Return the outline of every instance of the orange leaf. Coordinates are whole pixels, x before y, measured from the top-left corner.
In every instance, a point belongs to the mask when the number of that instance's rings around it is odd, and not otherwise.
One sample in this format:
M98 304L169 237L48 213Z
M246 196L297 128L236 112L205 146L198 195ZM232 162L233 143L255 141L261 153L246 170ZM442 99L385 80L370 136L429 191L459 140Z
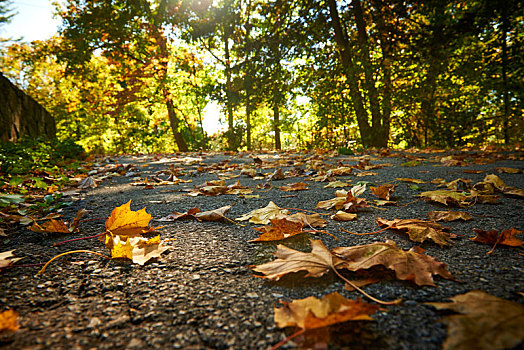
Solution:
M18 318L18 314L14 311L10 309L2 312L0 312L0 332L7 331L13 331L13 332L19 329Z
M284 218L280 219L270 219L271 224L260 228L256 228L254 229L263 233L256 239L249 241L252 242L271 241L282 240L294 236L303 232L302 229L303 226L301 222L293 222Z
M314 329L348 321L367 320L373 319L369 316L378 310L378 306L369 304L358 300L350 300L342 296L339 293L335 292L318 299L315 297L308 297L304 299L294 300L291 302L280 302L285 305L280 308L274 308L275 313L274 318L276 325L281 328L292 326L298 327L302 329Z

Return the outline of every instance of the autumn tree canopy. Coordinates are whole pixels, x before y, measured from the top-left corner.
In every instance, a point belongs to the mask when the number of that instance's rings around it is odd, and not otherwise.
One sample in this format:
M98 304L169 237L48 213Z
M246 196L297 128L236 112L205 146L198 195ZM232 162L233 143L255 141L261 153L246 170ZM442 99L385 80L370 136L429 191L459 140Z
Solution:
M513 144L522 140L524 128L522 117L523 106L522 3L517 1L432 1L354 0L346 2L331 0L295 0L289 1L229 0L217 1L123 0L101 1L68 0L55 9L62 22L56 36L44 42L5 42L0 59L0 70L52 112L57 121L60 138L72 138L91 150L102 152L147 152L207 149L305 148L392 147L461 147L496 143ZM205 131L205 108L211 102L218 104L225 130L209 136ZM9 1L0 3L0 24L9 18Z

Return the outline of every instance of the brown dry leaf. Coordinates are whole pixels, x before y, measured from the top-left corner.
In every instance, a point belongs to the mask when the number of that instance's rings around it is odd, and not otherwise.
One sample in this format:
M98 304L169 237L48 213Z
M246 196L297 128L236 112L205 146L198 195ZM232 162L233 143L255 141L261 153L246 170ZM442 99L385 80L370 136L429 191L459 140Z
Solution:
M473 229L477 235L469 240L491 245L494 245L492 250L499 244L513 247L522 246L524 242L517 238L516 235L524 232L512 228L507 230L503 230L500 232L496 230L492 230L488 231L480 229Z
M328 210L332 208L338 209L342 209L345 202L346 202L346 198L344 197L340 197L336 197L328 200L321 201L317 203L316 208L318 208Z
M268 178L269 181L281 180L285 179L285 177L284 173L283 173L281 168L277 168Z
M327 221L321 218L319 214L309 214L301 213L299 212L288 216L278 217L281 218L286 218L288 221L299 222L301 223L303 227L324 227L327 225Z
M280 219L270 219L271 225L267 225L263 227L253 229L263 233L257 238L248 242L276 241L281 240L294 236L298 234L303 233L303 226L301 222L294 222L290 221L285 218Z
M84 209L80 209L79 211L78 209L76 216L70 226L70 232L77 232L80 221L83 216L89 212L89 210Z
M396 178L396 180L405 182L418 184L422 184L427 183L424 181L419 179L405 178Z
M12 250L8 251L2 252L0 254L0 270L12 265L16 262L22 259L23 258L15 258L13 254L12 253L16 250Z
M466 221L471 220L474 218L472 216L465 212L451 211L431 211L427 213L429 220L436 221L441 221L448 222L452 221L461 220Z
M283 191L295 191L308 190L307 184L303 182L300 182L296 183L290 184L283 186L282 186L279 188Z
M351 167L337 167L339 168L332 169L328 171L328 175L331 176L344 176L351 175L353 168Z
M349 185L348 183L340 181L336 180L338 181L330 182L323 188L332 188L345 187Z
M14 310L10 309L0 313L0 333L2 332L9 331L13 332L19 329L18 319L18 315Z
M447 206L450 205L468 205L467 201L469 197L462 193L452 191L444 190L436 190L434 191L428 191L418 194L419 197L423 197L427 200L443 204Z
M279 208L274 202L270 201L266 207L254 210L236 219L240 221L249 220L249 222L256 224L265 224L263 225L269 224L270 220L277 218L281 215L289 215L289 210Z
M335 292L324 296L321 300L311 296L304 299L294 300L291 302L280 302L285 305L280 308L274 308L274 320L278 328L291 327L297 327L303 329L314 329L348 321L352 321L373 320L370 316L380 308L376 305L369 304L360 300L350 300Z
M455 166L466 166L467 164L463 159L454 157L454 156L449 155L451 156L442 157L440 161L443 166L450 166L448 167Z
M512 349L524 340L524 305L492 296L482 291L476 290L449 299L453 301L448 303L438 302L426 303L438 309L443 309L455 311L460 315L443 316L442 322L448 326L448 335L443 345L443 349L448 350L454 349L461 350L477 349L482 350Z
M114 235L127 236L136 236L146 232L152 231L153 229L149 227L149 223L152 218L152 216L145 211L145 207L138 211L131 211L130 206L131 200L119 207L114 208L109 218L107 219L105 224L106 230Z
M357 177L374 176L379 174L377 172L367 171L363 171L356 174Z
M332 219L336 221L351 221L356 220L357 216L357 214L349 213L342 211L338 211L330 217Z
M320 240L311 240L312 249L311 253L306 253L289 248L283 245L278 245L275 255L277 259L267 263L251 267L254 271L262 273L264 275L259 277L274 281L278 281L284 275L301 271L307 271L306 277L320 277L327 273L334 265L333 256Z
M347 194L347 195L346 199L342 207L346 210L350 212L355 213L357 212L359 208L363 208L368 207L368 205L366 199L357 197L352 194L353 190Z
M392 230L397 230L402 232L406 232L409 236L410 240L417 242L423 242L427 239L430 239L441 246L450 245L450 239L458 237L454 234L446 231L450 229L444 227L437 223L432 221L427 221L416 219L396 219L389 221L379 217L375 220L379 226L383 227L385 226Z
M446 187L450 190L455 191L463 191L468 190L471 186L471 179L458 178L450 182L445 182L438 185L437 187Z
M505 167L495 167L495 170L499 173L503 173L516 174L524 172L520 169Z
M117 235L107 234L105 244L110 249L112 258L126 258L131 260L135 263L142 265L150 259L159 257L168 248L164 246L160 240L160 235L149 239L141 237L122 237Z
M225 218L225 214L229 211L232 206L231 205L227 205L213 210L197 213L196 212L194 216L198 219L204 221L223 221Z
M349 247L338 247L333 249L333 253L337 255L340 259L337 268L345 268L351 271L356 271L362 269L368 269L380 265L395 271L396 277L401 280L409 280L420 286L425 285L435 286L433 279L433 275L439 275L447 279L453 279L451 273L446 270L446 264L437 261L430 256L423 254L423 249L419 247L414 247L407 251L398 248L394 241L388 240L384 243L379 242L365 245Z
M376 196L384 200L385 200L389 201L394 191L395 191L396 185L392 184L386 184L388 185L384 185L377 187L370 187L371 192Z
M80 181L78 184L77 188L83 189L90 188L95 188L97 187L97 183L95 179L93 177L89 176Z
M196 219L196 218L195 214L200 213L199 207L195 207L183 213L178 212L174 212L165 217L156 220L159 221L173 221L187 219Z
M38 223L34 222L32 226L29 229L34 232L41 233L70 233L69 228L63 220L59 220L51 219L51 220L47 221L40 225Z

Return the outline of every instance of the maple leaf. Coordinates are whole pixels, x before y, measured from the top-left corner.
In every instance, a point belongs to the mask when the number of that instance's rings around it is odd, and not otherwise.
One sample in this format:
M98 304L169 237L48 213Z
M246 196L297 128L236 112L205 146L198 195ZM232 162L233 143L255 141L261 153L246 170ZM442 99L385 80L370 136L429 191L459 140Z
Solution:
M298 213L294 214L280 217L278 218L285 218L289 221L297 222L301 223L303 227L324 227L327 225L327 221L321 218L319 214L312 214L308 215L304 213Z
M367 207L368 205L366 199L354 196L352 192L348 192L346 199L342 207L346 210L350 212L355 213L357 212L359 207L360 208Z
M285 177L284 173L283 173L281 168L277 168L268 178L269 181L281 180L285 179Z
M45 222L41 225L40 225L36 222L34 222L32 226L29 229L34 232L41 233L70 233L69 228L65 223L63 220L58 220L52 219L50 220Z
M282 186L279 188L283 191L295 191L308 190L307 184L303 182L300 182L296 183L290 184L283 186Z
M446 269L446 264L438 261L431 257L423 254L423 249L419 247L414 247L407 251L398 248L394 241L388 240L384 243L380 242L364 245L349 247L337 247L332 250L340 259L337 264L337 268L345 268L351 271L356 271L362 269L367 269L379 265L383 266L394 271L398 279L405 280L409 280L420 286L425 285L435 286L432 275L437 275L449 279L453 279L452 275Z
M285 218L280 219L270 219L271 224L260 228L253 228L262 233L258 238L250 241L251 242L271 241L282 240L294 236L298 234L303 233L303 224L300 222L296 222L290 221Z
M11 250L9 251L1 252L0 255L0 270L12 265L13 264L17 261L21 260L23 258L15 258L13 254L12 253L16 250Z
M0 333L5 331L9 331L13 332L19 329L18 319L18 315L14 310L10 309L0 313Z
M344 176L351 175L353 168L351 167L337 167L339 168L332 169L328 171L328 176Z
M318 208L328 210L332 208L338 209L342 209L347 198L338 196L337 197L327 200L321 201L317 203L316 208Z
M337 291L318 299L312 296L304 299L294 300L291 302L281 302L284 306L279 308L274 308L274 320L278 328L292 327L293 326L303 329L312 329L325 327L331 325L348 321L353 321L372 320L370 315L376 312L379 308L378 306L366 303L359 300L351 300L341 296Z
M512 228L508 230L502 230L501 232L494 230L487 231L479 229L472 229L477 233L476 237L470 238L470 240L486 244L493 245L492 249L487 254L491 254L494 250L497 245L500 244L508 246L523 246L524 242L514 236L523 232Z
M155 230L149 227L149 223L152 218L152 216L145 211L145 207L138 211L132 211L130 208L131 199L129 202L113 209L112 213L105 223L106 231L112 233L113 235L132 236L136 236L146 232Z
M459 220L467 221L473 219L473 217L467 213L466 212L450 211L431 211L427 213L429 220L436 221L442 221L447 222Z
M372 193L376 196L384 200L385 200L389 201L391 196L393 193L396 187L396 185L390 184L389 184L377 187L370 187Z
M456 311L460 315L451 315L443 317L442 322L448 326L448 335L443 345L443 349L473 349L484 350L511 349L521 343L524 338L524 305L495 297L478 290L451 297L452 302L432 302L427 304L439 309L444 309Z
M200 211L198 207L194 207L183 213L177 212L176 211L162 218L156 220L159 221L173 221L187 219L196 219L196 218L195 214L200 213Z
M160 235L149 239L141 237L122 237L118 235L112 235L111 233L106 235L106 246L110 249L112 258L127 258L138 264L142 265L150 259L159 257L168 248L164 246L160 240Z
M349 185L348 183L340 181L333 181L335 182L330 182L323 188L331 188L344 187Z
M275 253L276 259L267 263L251 267L253 271L262 273L265 276L257 276L259 277L274 281L278 281L283 276L287 274L302 271L307 271L306 277L320 277L327 273L332 268L334 268L333 257L331 253L320 240L311 240L312 249L311 253L306 253L289 248L279 244Z
M390 221L378 217L376 220L377 224L382 227L386 226L387 229L396 230L407 233L412 241L418 242L422 242L429 238L441 246L450 245L450 240L457 237L455 234L445 231L450 229L443 227L438 223L431 221L427 221L416 219L395 219Z
M268 224L271 219L279 218L279 215L285 215L289 214L289 210L279 208L274 202L270 201L268 205L264 208L256 209L236 219L240 221L249 220L249 222L257 224Z
M427 200L443 204L447 206L452 204L455 205L463 205L468 204L467 202L468 196L462 193L452 191L444 190L437 190L435 191L428 191L418 194L419 197L423 197Z

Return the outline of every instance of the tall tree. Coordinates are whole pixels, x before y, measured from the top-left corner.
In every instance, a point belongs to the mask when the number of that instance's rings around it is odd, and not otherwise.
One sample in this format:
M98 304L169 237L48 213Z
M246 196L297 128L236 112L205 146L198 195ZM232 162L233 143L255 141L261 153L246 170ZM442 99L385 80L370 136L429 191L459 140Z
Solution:
M165 0L155 1L138 0L140 1L123 0L101 1L68 0L65 6L59 13L63 20L63 25L60 32L70 43L69 50L62 53L61 58L69 63L73 67L88 61L94 52L99 52L113 61L120 63L123 92L130 101L136 99L137 84L142 84L142 78L153 78L157 80L159 93L163 98L175 140L179 150L184 151L188 150L187 144L181 132L181 121L173 105L173 97L166 82L168 78L169 46L168 27L174 30L173 26L182 10Z

